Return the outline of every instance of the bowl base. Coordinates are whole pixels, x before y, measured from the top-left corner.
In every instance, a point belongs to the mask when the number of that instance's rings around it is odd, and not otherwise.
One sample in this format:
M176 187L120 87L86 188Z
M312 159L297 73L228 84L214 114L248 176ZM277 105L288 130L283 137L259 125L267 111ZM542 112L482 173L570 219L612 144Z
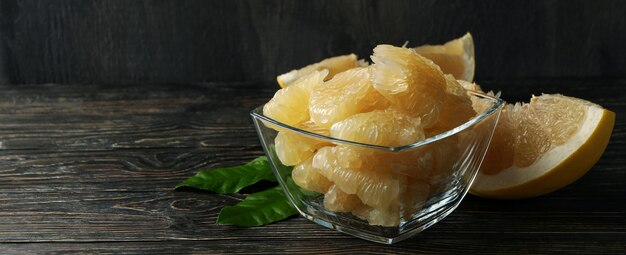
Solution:
M325 227L366 240L384 244L393 244L414 236L440 221L451 213L459 204L465 194L461 193L456 188L447 192L442 193L437 203L431 204L423 210L417 215L408 220L404 220L397 226L389 227L370 225L364 220L360 219L349 213L337 213L328 211L323 208L323 200L312 203L302 204L302 208L298 208L301 215L314 222Z

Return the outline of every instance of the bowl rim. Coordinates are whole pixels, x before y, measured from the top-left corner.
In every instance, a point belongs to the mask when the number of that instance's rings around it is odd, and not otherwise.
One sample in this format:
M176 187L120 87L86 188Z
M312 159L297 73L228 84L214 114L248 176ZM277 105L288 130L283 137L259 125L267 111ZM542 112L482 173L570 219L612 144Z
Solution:
M363 147L388 151L393 152L401 152L428 145L452 136L465 130L475 125L490 116L499 112L498 110L504 105L505 101L497 97L473 91L467 91L471 95L481 97L489 100L493 102L493 105L478 115L464 123L454 128L444 132L417 142L400 146L384 146L357 142L335 138L315 133L305 130L297 128L273 119L263 114L262 110L265 104L259 106L250 111L251 116L254 118L271 123L285 129L304 135L314 137L318 139L326 140L331 142ZM497 125L499 114L496 118L496 125ZM258 127L256 131L260 131Z

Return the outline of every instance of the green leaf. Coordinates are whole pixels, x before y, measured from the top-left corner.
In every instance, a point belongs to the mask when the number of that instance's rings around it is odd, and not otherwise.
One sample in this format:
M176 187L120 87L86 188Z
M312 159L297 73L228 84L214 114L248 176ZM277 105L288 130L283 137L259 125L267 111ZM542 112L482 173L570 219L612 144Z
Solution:
M267 190L248 195L245 200L234 206L226 206L221 210L217 220L217 224L232 224L244 227L250 227L261 226L285 219L298 213L296 209L290 202L279 186Z
M236 193L242 189L263 180L276 182L275 176L272 172L270 164L266 156L262 156L244 165L239 166L211 169L213 170L201 170L194 176L178 184L175 188L176 189L183 187L189 187L225 194L231 194Z

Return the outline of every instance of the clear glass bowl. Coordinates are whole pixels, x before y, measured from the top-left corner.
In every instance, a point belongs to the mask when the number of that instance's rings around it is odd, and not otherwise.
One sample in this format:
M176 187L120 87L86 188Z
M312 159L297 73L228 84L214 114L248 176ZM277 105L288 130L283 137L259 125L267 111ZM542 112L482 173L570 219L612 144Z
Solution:
M290 201L304 217L323 226L367 240L387 244L391 244L413 236L441 220L456 208L468 191L486 153L503 105L503 100L474 92L472 96L484 99L486 110L462 125L448 131L415 143L398 147L389 147L358 143L334 138L310 132L281 123L262 114L263 105L251 112L259 136L264 150L270 160L275 175ZM324 194L328 187L317 188L318 192L310 191L301 187L302 172L296 176L293 166L284 165L281 159L280 150L302 150L302 146L312 145L309 152L312 164L318 172L307 176L312 179L319 174L334 177L341 176L341 181L334 181L335 186ZM278 133L289 136L293 142L276 145Z

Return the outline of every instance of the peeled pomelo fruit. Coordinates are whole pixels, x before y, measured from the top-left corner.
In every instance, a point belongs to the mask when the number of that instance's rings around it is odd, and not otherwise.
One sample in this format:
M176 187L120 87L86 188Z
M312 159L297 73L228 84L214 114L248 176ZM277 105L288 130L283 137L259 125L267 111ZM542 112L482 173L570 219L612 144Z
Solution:
M370 112L355 114L345 120L335 123L331 128L330 133L331 137L362 143L384 146L400 146L410 144L424 139L424 135L419 119L408 116L400 112L389 110L383 111L378 110Z
M404 176L414 178L423 178L428 177L431 172L431 164L434 165L434 159L431 157L422 157L422 154L428 153L423 150L412 150L401 152L390 152L359 148L360 147L352 146L339 145L332 148L333 158L332 166L348 169L356 169L360 171L372 171L392 174L395 176Z
M357 56L353 54L348 54L350 55L345 55L328 58L321 61L296 70L293 70L287 73L277 76L277 81L281 88L285 88L293 84L296 80L309 74L316 71L328 70L328 76L324 79L326 80L330 79L337 74L346 70L354 68L362 64L357 60Z
M279 159L284 165L291 166L299 164L312 156L317 149L324 146L331 145L330 143L323 140L290 131L285 130L279 132L275 138L275 150ZM328 135L328 130L324 129L321 129L309 121L296 125L296 128L323 135Z
M463 37L452 40L442 45L424 45L415 48L415 51L419 54L431 60L440 67L443 72L447 74L452 74L457 79L468 81L473 81L475 69L474 43L471 35L468 31Z
M299 186L305 189L321 193L327 193L333 184L328 179L321 175L319 169L314 168L312 165L312 156L305 161L298 165L293 168L292 173L292 177L295 183Z
M434 143L427 146L426 150L430 151L432 158L428 158L429 160L428 165L431 169L428 176L425 180L431 185L431 192L436 193L445 190L446 186L452 185L449 181L451 176L454 172L454 165L462 152L459 140L457 136L451 136Z
M378 155L378 154L371 150L363 150L359 148L352 146L339 145L331 149L333 156L333 167L339 167L349 169L358 169L364 171L386 171L389 169L385 165L387 158L382 157Z
M431 186L427 181L418 179L414 180L409 179L406 185L406 189L403 193L401 197L403 216L406 218L410 217L421 209L431 193Z
M274 140L275 140L275 148L276 154L279 159L284 165L291 166L298 164L303 161L309 157L314 153L317 148L316 144L306 142L302 144L300 135L296 134L289 133L288 131L283 131L278 133Z
M341 189L334 185L332 185L324 195L324 208L331 211L338 212L352 212L355 208L364 206L356 195L343 192Z
M530 103L524 104L507 105L503 110L489 149L480 171L470 191L473 194L484 197L506 199L527 198L546 194L571 184L583 175L598 161L609 141L615 121L615 113L605 109L600 106L584 100L555 94L548 94L532 98Z
M314 71L294 82L294 84L288 87L278 90L270 101L263 106L263 114L275 120L292 126L309 120L308 102L309 102L310 95L314 88L323 83L323 79L329 74L327 70L321 71Z
M410 144L457 127L494 104L467 94L467 90L483 92L477 84L472 83L475 68L473 39L469 34L442 45L418 47L414 49L384 45L377 46L372 57L374 64L367 67L352 55L331 58L277 77L282 89L263 110L266 116L307 131L340 139L375 145L395 147ZM299 135L274 127L280 131L275 141L276 154L285 165L295 165L291 178L301 187L324 194L324 207L330 211L351 213L373 225L394 226L415 216L430 197L436 198L455 184L450 181L455 169L472 169L467 164L478 164L470 161L457 162L462 153L473 153L467 143L474 143L477 139L472 130L412 150L391 152L353 145L322 143L311 137ZM502 113L487 156L470 192L480 196L506 199L530 197L547 193L569 184L585 173L599 158L607 144L614 124L615 114L589 102L559 95L545 95L535 98L528 104L507 105Z
M485 93L482 89L478 84L465 81L461 80L457 80L462 87L467 91L477 92L478 93L485 94L488 96L495 97L499 98L500 92L495 94L491 91ZM472 107L476 113L481 113L491 107L492 103L488 100L483 99L476 96L471 96L470 99L472 102Z
M374 154L387 160L383 163L389 164L388 168L393 174L414 179L422 179L424 180L429 177L434 169L434 158L432 148L427 146L420 149L416 149L400 152L389 153L381 152Z
M399 222L401 217L409 217L423 206L431 192L431 188L429 176L430 172L425 169L420 169L413 165L404 172L398 172L399 168L397 164L415 164L410 162L420 158L415 158L415 151L411 151L412 158L402 157L398 154L382 152L350 146L340 145L331 147L324 147L318 150L313 158L312 166L334 184L324 196L324 205L327 210L338 212L349 212L368 221L371 225L396 226ZM437 163L433 157L427 165L436 166Z
M412 49L390 46L392 45L379 45L374 48L374 53L371 57L374 63L371 67L371 79L375 89L391 102L392 107L414 117L421 117L422 125L426 128L430 127L439 116L439 112L446 98L446 81L442 72L432 61L425 58L418 54Z
M329 136L331 131L327 128L322 127L318 125L314 122L310 120L301 123L296 126L297 128L313 133L325 136Z
M445 75L446 81L446 98L439 113L439 117L431 127L427 131L432 134L438 134L459 126L469 120L476 115L476 112L472 106L472 101L463 86L450 75Z
M387 208L374 208L366 205L362 206L359 206L352 210L352 213L358 217L367 220L369 224L373 225L388 226L397 226L400 222L400 208L396 202L391 207Z
M343 168L338 165L338 159L335 152L337 147L323 147L317 151L313 159L313 167L318 168L323 175L345 193L357 195L364 204L376 208L387 208L395 201L397 204L400 189L398 180L392 174L387 172L369 171L365 171L358 169Z
M469 82L464 80L457 80L462 87L467 90L470 91L482 93L485 93L479 85L473 82Z
M457 79L472 81L475 69L474 44L471 34L468 32L462 37L449 41L442 45L424 45L413 48L417 53L431 60L440 67L443 72L447 74L451 74ZM321 61L281 75L277 76L277 81L281 88L287 87L300 78L314 71L328 70L329 74L326 80L329 80L337 74L352 68L369 65L361 60L357 60L356 54L349 54L325 59Z
M321 127L329 128L333 124L357 113L366 112L376 109L384 109L387 104L386 99L371 86L368 68L353 68L337 75L312 92L310 96L309 107L309 112L312 120Z

